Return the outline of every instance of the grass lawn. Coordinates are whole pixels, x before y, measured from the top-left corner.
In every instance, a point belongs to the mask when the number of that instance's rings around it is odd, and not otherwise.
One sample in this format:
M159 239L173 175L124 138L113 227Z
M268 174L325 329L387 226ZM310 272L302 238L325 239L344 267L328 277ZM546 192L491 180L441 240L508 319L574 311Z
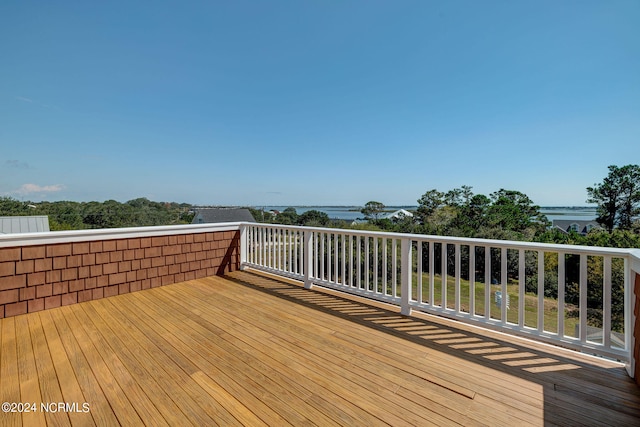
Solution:
M544 298L544 330L553 333L557 333L558 327L558 300L551 298ZM518 325L519 297L519 284L517 280L508 284L507 289L510 307L507 312L507 322ZM537 328L538 307L538 296L534 293L526 293L524 305L524 324L529 327ZM475 315L485 316L485 287L484 282L478 280L475 284ZM576 327L579 323L579 319L575 317L567 317L566 312L577 307L565 303L564 324L564 336L576 337ZM460 279L460 310L469 313L470 303L470 284L468 280ZM501 285L490 285L490 316L494 319L501 320L501 307L495 303L495 291L501 291ZM447 275L447 308L455 309L455 278ZM442 279L440 275L434 275L434 304L440 306L442 303ZM422 302L429 302L429 273L422 273ZM288 264L287 244L281 248L280 259L284 264ZM413 298L417 300L417 274L413 272ZM341 267L338 267L338 271L332 271L331 275L334 281L337 275L341 275ZM378 277L378 290L382 290L382 279ZM272 255L267 253L267 260L263 260L267 265ZM325 274L328 274L329 267L328 262L325 266ZM400 292L399 285L400 276L398 273L398 292ZM388 292L391 292L391 286L387 282ZM361 272L364 277L364 264ZM369 268L374 268L372 262ZM373 276L368 278L373 282ZM337 281L343 281L339 277Z
M558 300L550 298L544 298L544 329L548 332L556 333L558 326ZM524 304L524 322L526 326L537 328L538 296L534 293L526 293ZM507 322L517 324L518 320L519 298L519 285L517 281L506 286L509 297L509 308L507 312ZM485 282L475 282L475 314L485 316ZM460 310L469 313L470 303L470 284L468 280L460 279ZM500 285L490 285L490 317L496 319L501 319L501 307L495 303L495 292L502 290ZM447 308L455 308L455 278L447 275ZM442 279L440 275L434 275L434 305L442 305ZM568 318L565 314L564 325L565 336L576 336L576 327L579 323L579 318ZM429 296L429 273L422 273L422 300L427 303ZM417 274L414 273L412 280L413 284L413 298L417 299ZM567 304L565 309L574 307Z

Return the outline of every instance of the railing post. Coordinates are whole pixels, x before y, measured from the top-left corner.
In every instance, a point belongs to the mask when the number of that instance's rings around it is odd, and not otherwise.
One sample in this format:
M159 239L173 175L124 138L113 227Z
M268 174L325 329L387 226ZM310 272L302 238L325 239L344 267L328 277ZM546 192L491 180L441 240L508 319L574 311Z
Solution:
M640 311L640 266L638 266L637 270L632 270L632 275L630 279L630 286L632 287L629 310L630 314L630 323L631 327L630 334L630 362L627 367L627 371L630 376L635 379L636 383L640 386Z
M313 276L313 232L306 230L304 232L304 240L303 261L304 281L304 285L305 289L312 289L312 284L311 279Z
M411 308L410 304L411 296L412 266L411 243L410 239L404 237L401 241L401 314L406 315L411 315Z
M245 271L246 267L248 250L249 241L248 240L248 232L246 224L241 224L240 227L240 269Z
M627 284L629 289L629 306L624 309L629 312L629 324L629 346L630 354L629 364L626 366L628 374L635 379L636 384L640 385L640 250L633 252L630 258L629 279Z

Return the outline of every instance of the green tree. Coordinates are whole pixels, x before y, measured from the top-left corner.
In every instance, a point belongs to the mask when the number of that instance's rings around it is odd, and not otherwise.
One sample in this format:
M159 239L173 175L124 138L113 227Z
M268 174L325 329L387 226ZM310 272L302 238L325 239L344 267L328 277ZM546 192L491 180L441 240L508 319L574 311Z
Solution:
M80 203L71 201L60 201L56 202L40 202L38 205L37 210L33 210L39 214L48 215L50 228L51 231L81 229L86 228L82 221L82 217L80 213Z
M260 223L271 223L273 219L273 215L269 211L265 211L264 208L258 209L252 208L248 208L252 215L255 220Z
M416 233L419 229L414 217L406 216L403 215L398 218L394 218L392 221L386 220L390 222L389 226L387 230L400 233Z
M365 204L364 209L361 209L361 213L364 214L366 219L370 221L378 221L380 215L384 212L385 206L383 203L375 201L370 201Z
M487 214L488 224L491 226L524 234L530 238L539 232L544 232L549 221L541 214L539 206L533 204L532 200L522 192L502 189L491 194L491 198L492 202L488 209Z
M453 228L455 235L463 237L472 237L476 235L479 230L488 226L487 216L491 203L491 199L482 194L474 195L469 194L465 199L464 203L459 209L458 214L453 223Z
M453 234L451 225L458 215L458 210L455 206L444 205L434 210L427 218L423 226L425 231L429 234L440 235L444 236Z
M310 210L305 212L298 217L298 225L317 227L325 227L329 225L330 221L329 217L326 213L315 210Z
M423 224L425 224L428 217L432 215L437 209L445 205L445 194L435 189L432 189L423 194L419 200L418 198L417 219Z
M81 212L83 223L89 228L107 228L108 224L104 215L103 214L102 205L100 202L92 201L93 202L83 203L82 205Z
M530 239L539 234L544 232L548 222L546 218L526 195L518 191L502 189L491 194L490 198L480 194L474 195L470 186L464 186L444 193L434 189L426 192L418 201L419 205L417 212L417 216L421 224L421 231L428 234L446 235L514 240Z
M123 203L113 200L102 202L85 202L63 201L50 202L42 201L34 205L30 202L23 202L8 198L0 198L0 216L25 215L48 215L51 231L93 228L109 228L179 224L191 223L194 215L189 204L169 202L155 202L142 197Z
M587 187L588 198L586 203L596 203L598 206L597 210L598 214L597 222L601 224L607 231L611 232L616 226L624 230L631 229L633 224L633 218L640 215L640 165L628 165L621 167L612 165L608 167L609 173L600 184L596 184L592 187Z
M30 202L24 202L14 199L10 197L0 197L0 216L13 216L34 215L34 213L30 210L29 206Z
M472 187L470 186L464 185L460 188L456 188L447 192L444 196L444 200L447 205L452 206L464 206L469 204L473 196Z
M296 209L292 207L288 207L274 218L274 221L280 224L290 225L294 225L298 223L299 216L297 213Z

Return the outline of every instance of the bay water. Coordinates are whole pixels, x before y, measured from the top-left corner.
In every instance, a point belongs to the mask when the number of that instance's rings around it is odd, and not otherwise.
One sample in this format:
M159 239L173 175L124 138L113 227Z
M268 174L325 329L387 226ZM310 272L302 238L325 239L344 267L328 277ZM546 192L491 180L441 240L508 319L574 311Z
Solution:
M266 211L276 210L280 212L284 211L287 207L293 207L299 215L310 210L315 210L326 213L332 219L336 219L352 221L357 219L361 219L365 216L359 210L363 208L359 206L260 206L255 208L260 210L263 209ZM541 207L540 210L550 221L557 220L581 220L588 221L595 220L597 214L596 207ZM385 210L391 212L401 209L412 211L416 210L418 206L387 206Z

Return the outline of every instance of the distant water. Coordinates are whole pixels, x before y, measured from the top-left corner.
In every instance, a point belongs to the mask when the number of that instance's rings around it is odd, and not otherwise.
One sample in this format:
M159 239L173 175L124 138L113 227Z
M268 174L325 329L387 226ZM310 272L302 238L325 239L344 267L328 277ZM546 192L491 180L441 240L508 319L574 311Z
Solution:
M597 216L596 207L541 207L541 212L546 215L550 221L557 220L594 220ZM316 210L326 213L332 219L339 219L352 221L363 217L359 210L363 207L357 206L290 206L295 208L297 213L300 214L310 210ZM387 206L385 210L394 211L402 208L411 211L416 210L418 206ZM267 206L263 207L256 207L256 209L264 209L266 211L273 210L284 211L288 206Z
M291 206L294 207L299 215L310 210L315 210L326 213L331 219L338 219L351 221L365 217L359 210L363 207L355 206ZM290 206L267 206L264 207L265 211L273 210L277 210L281 212ZM414 205L411 209L417 209ZM394 209L394 207L388 207L388 209ZM262 207L255 207L258 209L262 209Z
M541 207L540 210L550 221L557 220L574 220L591 221L596 219L597 215L596 207Z

